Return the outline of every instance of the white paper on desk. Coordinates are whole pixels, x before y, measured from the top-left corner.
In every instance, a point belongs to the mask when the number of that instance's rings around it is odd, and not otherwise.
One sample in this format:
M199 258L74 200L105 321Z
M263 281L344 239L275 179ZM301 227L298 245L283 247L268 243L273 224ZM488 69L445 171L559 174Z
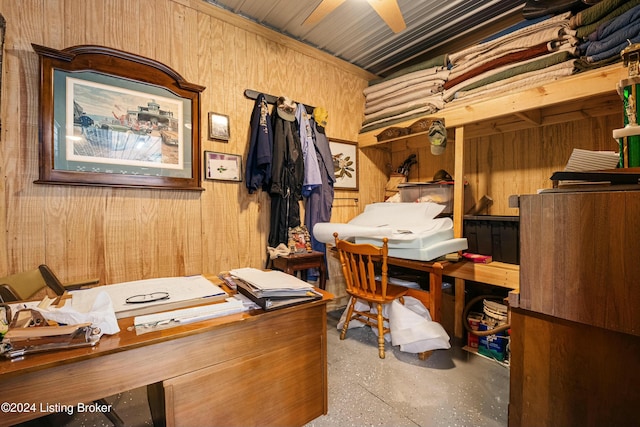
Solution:
M274 270L266 271L248 267L244 268L240 268L229 271L231 274L245 281L250 283L260 289L265 290L296 289L312 289L313 285L301 280L294 276L280 271Z
M425 223L433 219L443 211L446 206L430 202L420 203L404 203L374 203L366 206L364 212L351 220L348 224L355 225L361 225L383 227L389 227L393 229L401 229L409 227L416 228L428 227Z
M142 309L157 307L159 312L164 307L183 302L195 301L205 298L225 298L229 295L202 275L195 276L158 278L126 282L91 288L72 292L76 299L75 293L80 293L90 298L93 293L104 291L110 296L116 315ZM169 293L169 299L149 302L142 304L127 304L126 299L132 296L150 294L155 292L165 292Z
M178 326L219 317L240 313L247 310L247 309L241 300L234 297L229 297L223 302L209 304L146 315L138 316L134 317L134 327L138 335L154 331L167 329Z
M90 322L92 326L100 329L100 336L104 334L114 334L120 331L112 303L108 293L104 291L98 291L89 295L73 294L71 299L66 300L65 305L59 308L52 305L45 309L33 307L41 312L46 319L70 325Z
M400 240L413 240L420 234L434 233L453 228L453 221L449 218L434 218L444 210L445 206L434 203L374 203L366 206L364 212L345 224L335 223L317 223L313 229L313 235L315 239L323 243L335 243L333 233L337 232L340 239L348 239L354 237L386 238Z

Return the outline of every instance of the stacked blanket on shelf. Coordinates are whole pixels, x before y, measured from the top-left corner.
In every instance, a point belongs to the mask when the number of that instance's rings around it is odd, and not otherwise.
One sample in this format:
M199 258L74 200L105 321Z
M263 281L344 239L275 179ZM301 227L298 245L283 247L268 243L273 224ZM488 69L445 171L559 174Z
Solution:
M594 64L601 63L610 59L619 59L621 51L631 43L636 43L640 42L640 0L625 3L608 14L609 20L599 20L600 24L596 26L594 30L585 37L585 41L579 45L579 50L582 60L587 64ZM592 28L591 24L586 27ZM634 2L635 6L630 7Z
M585 38L595 31L600 26L611 21L632 8L640 4L640 0L602 0L593 6L576 14L570 18L570 27L576 30L576 36L581 39Z
M631 43L640 43L640 0L603 0L578 12L565 12L554 16L540 18L510 28L488 40L457 52L441 56L398 72L386 78L370 82L370 86L365 89L365 117L361 129L361 133L428 116L461 102L471 102L484 97L527 89L567 76L621 61L620 52Z
M447 57L443 56L422 63L392 75L387 78L372 82L370 86L364 90L365 100L365 115L361 132L376 129L416 117L420 117L434 113L445 106L442 99L442 87L448 78Z
M444 86L444 102L451 102L473 96L477 97L499 91L520 89L539 84L543 81L572 74L578 40L569 26L570 11L506 33L500 37L471 47L450 55L451 73L449 80Z

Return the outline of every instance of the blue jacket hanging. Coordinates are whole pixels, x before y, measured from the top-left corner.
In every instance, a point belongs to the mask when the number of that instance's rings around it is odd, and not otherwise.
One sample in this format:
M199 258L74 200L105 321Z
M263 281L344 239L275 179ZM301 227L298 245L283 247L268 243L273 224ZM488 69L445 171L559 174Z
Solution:
M264 94L259 94L256 98L250 122L251 129L249 150L247 155L245 184L250 194L255 192L260 189L267 191L268 186L271 181L273 138L272 124L267 102Z

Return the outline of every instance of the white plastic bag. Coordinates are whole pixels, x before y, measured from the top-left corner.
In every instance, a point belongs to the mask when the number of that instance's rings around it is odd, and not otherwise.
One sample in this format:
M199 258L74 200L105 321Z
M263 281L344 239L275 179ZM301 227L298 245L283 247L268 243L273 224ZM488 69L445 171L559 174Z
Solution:
M450 338L444 329L439 323L432 321L429 313L425 306L416 298L404 296L404 305L397 300L383 306L383 315L389 319L391 332L385 335L385 339L395 345L399 345L402 352L417 353L438 349L449 349L451 346L449 342ZM345 309L337 325L337 329L341 330L346 320L347 309ZM348 329L365 326L362 322L353 319L349 324ZM369 305L358 300L355 307L356 310L366 310ZM372 327L373 333L378 334L377 328ZM376 314L376 309L372 308L371 312Z

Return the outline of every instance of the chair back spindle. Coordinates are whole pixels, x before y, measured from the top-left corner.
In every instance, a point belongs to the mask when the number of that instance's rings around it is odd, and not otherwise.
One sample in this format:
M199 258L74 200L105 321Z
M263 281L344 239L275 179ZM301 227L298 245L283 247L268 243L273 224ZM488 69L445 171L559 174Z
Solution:
M336 245L345 279L347 290L356 293L362 293L371 298L378 301L385 301L387 295L388 271L387 261L388 251L388 238L383 238L383 247L378 247L368 244L355 244L342 240L337 240ZM380 263L380 280L376 280L376 264Z

